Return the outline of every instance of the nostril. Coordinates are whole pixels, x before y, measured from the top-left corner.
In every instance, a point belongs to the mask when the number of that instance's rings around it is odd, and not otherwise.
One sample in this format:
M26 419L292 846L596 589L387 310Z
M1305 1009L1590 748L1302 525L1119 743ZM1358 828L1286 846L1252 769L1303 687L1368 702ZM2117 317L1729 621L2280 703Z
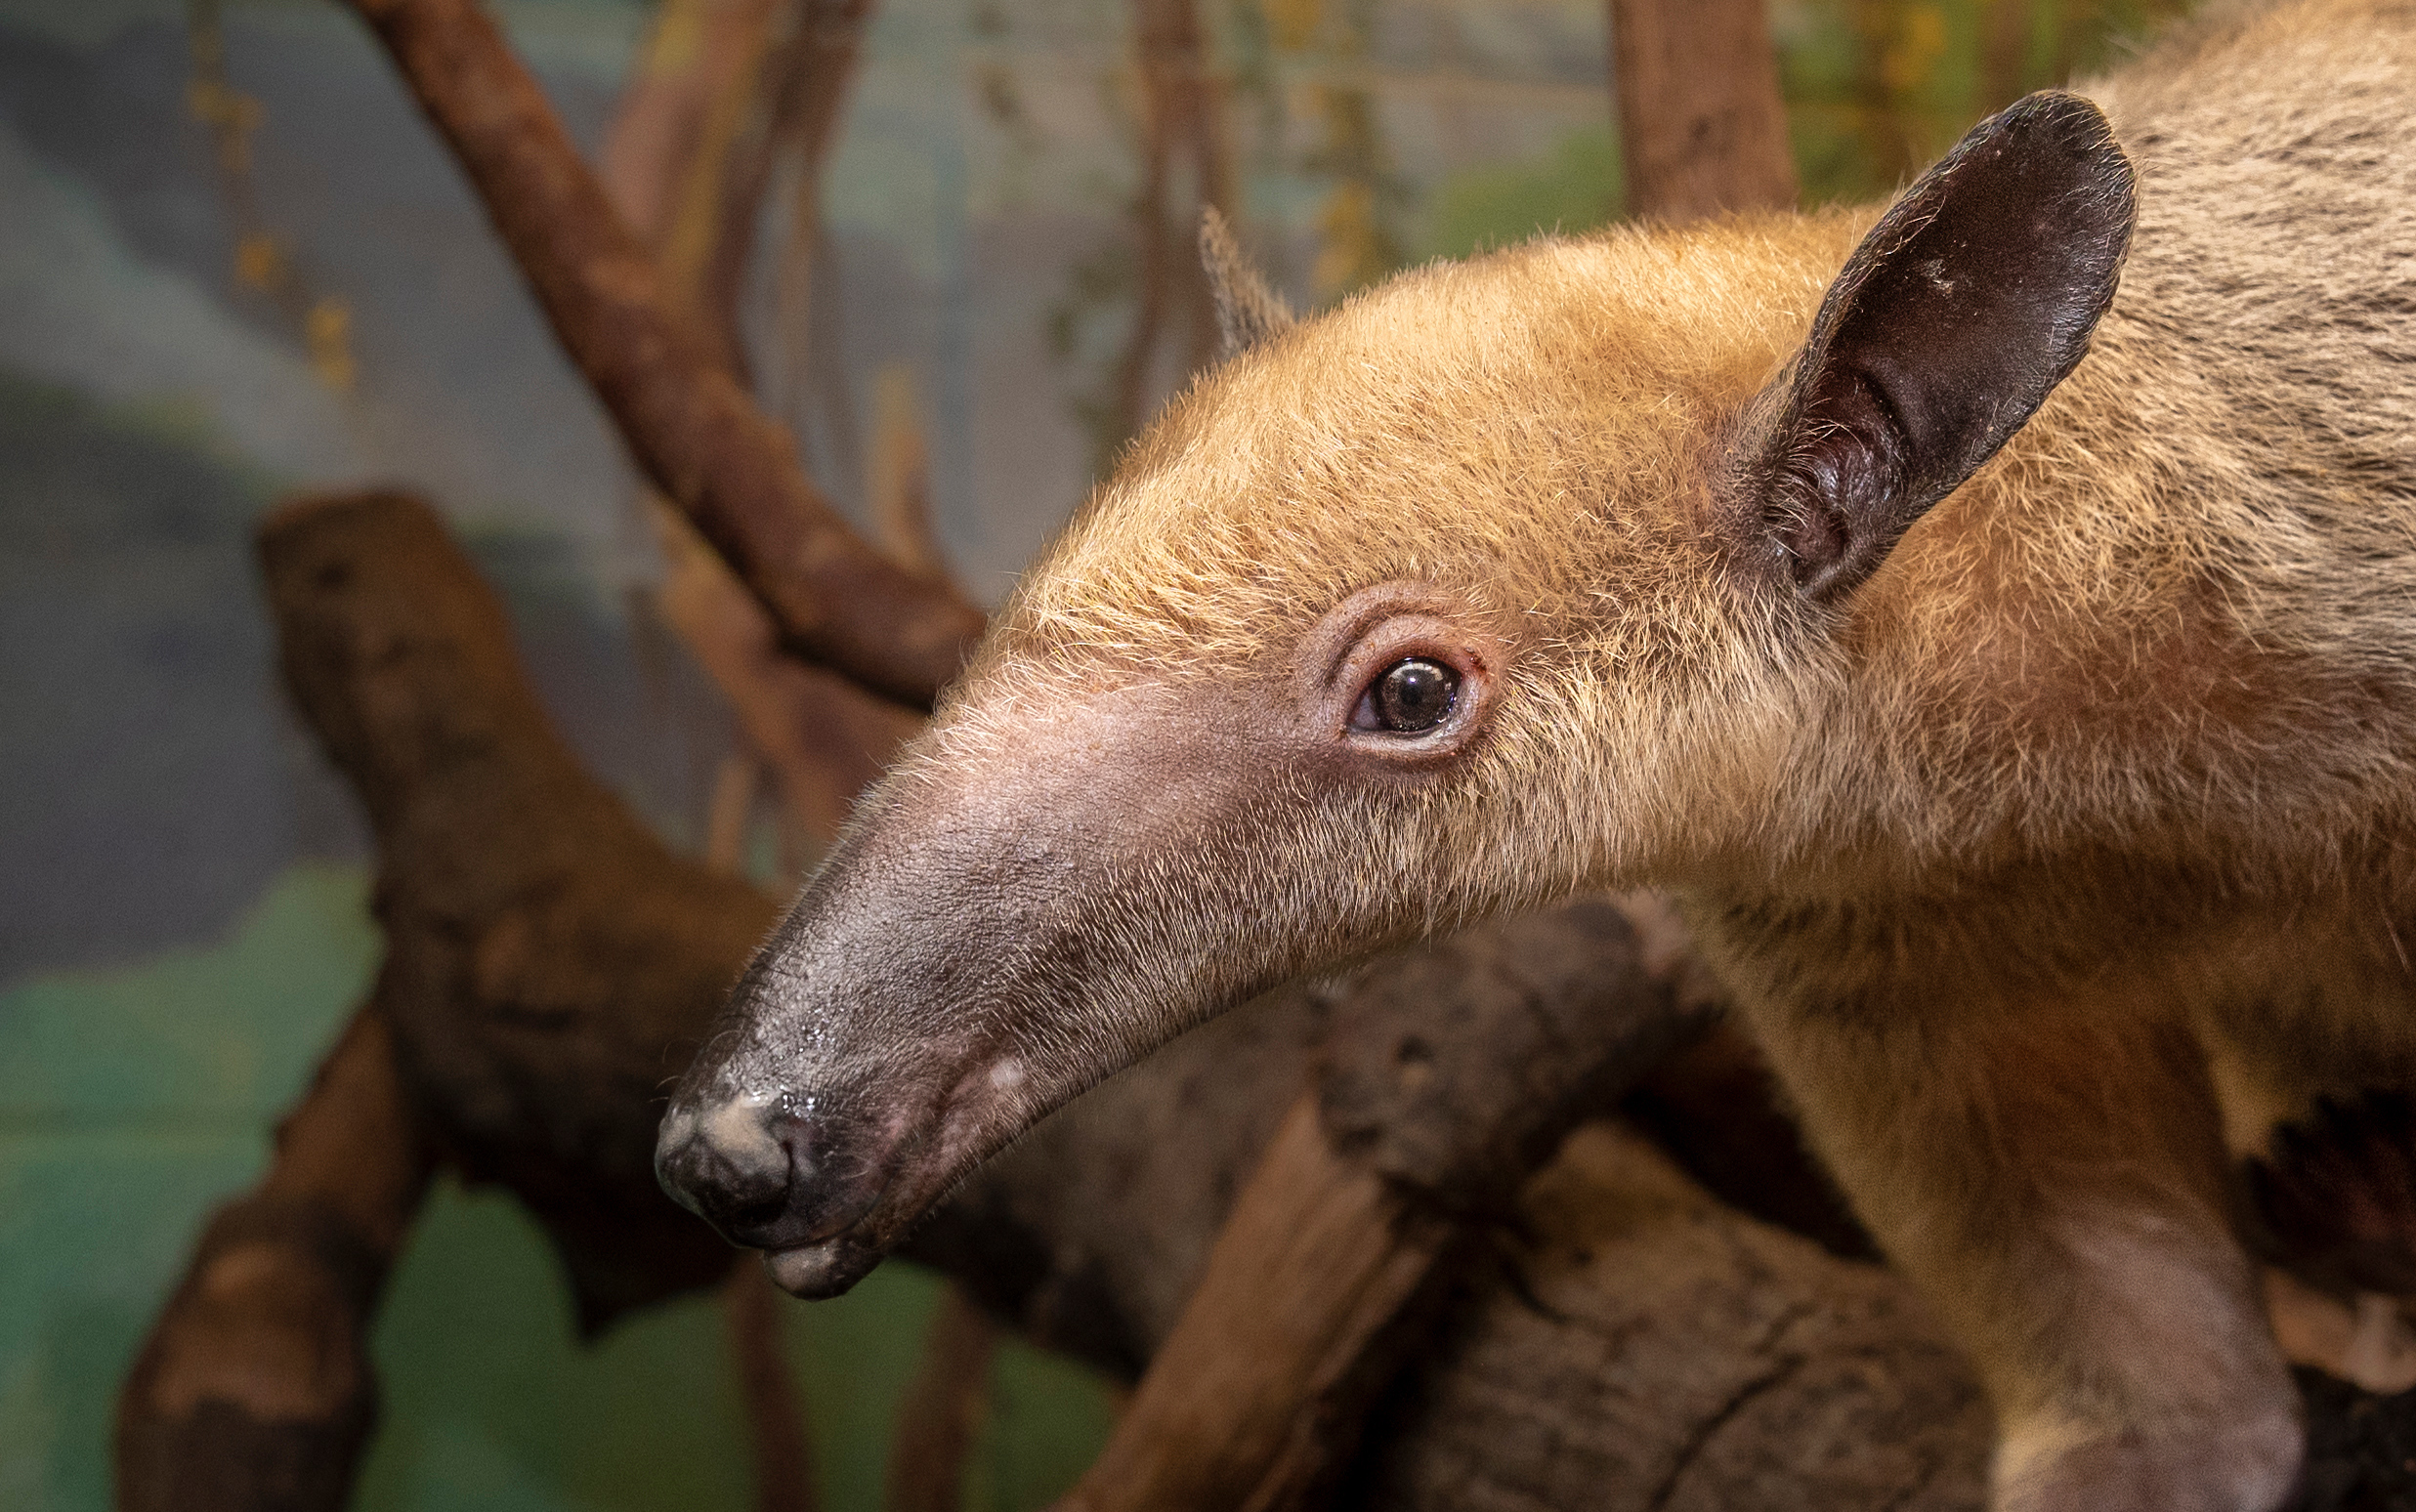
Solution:
M742 1200L728 1209L725 1227L732 1232L759 1232L771 1229L785 1216L788 1206L788 1194L784 1185L781 1192L755 1200Z
M675 1109L665 1119L658 1135L656 1164L658 1181L671 1197L735 1240L746 1242L746 1236L778 1223L787 1207L791 1175L788 1147L768 1128L768 1099L741 1097L713 1105Z
M876 1204L894 1173L890 1159L866 1159L862 1149L849 1149L846 1136L859 1131L827 1119L802 1118L783 1108L784 1099L771 1095L678 1107L666 1117L658 1135L656 1161L659 1181L673 1198L713 1226L726 1239L748 1248L781 1249L818 1241L847 1228Z

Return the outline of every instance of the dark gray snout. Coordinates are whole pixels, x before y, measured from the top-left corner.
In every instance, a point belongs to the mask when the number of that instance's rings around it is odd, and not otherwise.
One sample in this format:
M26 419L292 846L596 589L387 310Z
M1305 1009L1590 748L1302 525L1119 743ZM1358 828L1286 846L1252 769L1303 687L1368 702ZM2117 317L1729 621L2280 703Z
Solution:
M820 1296L847 1289L937 1194L916 1180L918 1158L949 1115L979 1114L981 1099L951 1094L978 1054L948 1021L970 992L961 978L963 925L953 932L924 917L947 879L906 869L894 858L916 841L867 825L838 849L739 983L722 1025L684 1078L658 1130L655 1169L664 1190L735 1244L766 1251L775 1278L791 1292Z
M1289 855L1282 808L1262 793L1267 766L1167 732L1196 733L1196 712L1170 701L1162 716L1138 693L1116 693L1026 733L1030 743L954 752L947 772L911 768L867 797L855 823L738 985L729 1013L679 1089L657 1136L657 1170L665 1190L738 1244L765 1249L774 1279L797 1295L829 1296L857 1281L972 1168L1080 1091L1203 1018L1298 968L1302 940L1279 923L1301 912L1272 906L1260 850ZM1220 787L1239 783L1255 799L1242 806Z

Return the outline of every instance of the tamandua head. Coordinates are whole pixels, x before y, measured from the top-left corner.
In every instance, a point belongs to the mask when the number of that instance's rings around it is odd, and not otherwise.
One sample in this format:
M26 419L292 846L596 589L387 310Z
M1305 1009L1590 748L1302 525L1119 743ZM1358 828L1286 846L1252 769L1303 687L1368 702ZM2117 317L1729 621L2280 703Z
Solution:
M969 670L746 972L725 1025L682 1084L662 1128L657 1163L666 1187L804 1295L844 1290L958 1179L1051 1109L1201 1020L1293 975L1587 886L1717 872L1766 847L1790 756L1844 606L1919 516L1988 458L2077 361L2111 293L2131 223L2130 171L2093 105L2039 95L1984 124L1853 244L1863 217L1792 217L1555 242L1411 273L1312 322L1287 324L1253 274L1221 272L1235 355L1174 403L1021 584Z

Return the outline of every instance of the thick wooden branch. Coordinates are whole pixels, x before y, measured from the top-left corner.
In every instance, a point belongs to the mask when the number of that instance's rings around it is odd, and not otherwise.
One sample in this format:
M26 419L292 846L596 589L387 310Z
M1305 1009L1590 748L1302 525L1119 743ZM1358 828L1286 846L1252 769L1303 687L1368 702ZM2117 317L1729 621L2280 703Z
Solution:
M375 1414L364 1341L377 1294L439 1155L513 1188L546 1227L572 1277L582 1322L592 1329L629 1306L710 1283L729 1271L731 1252L654 1191L649 1170L658 1087L678 1070L777 904L744 884L670 855L580 766L550 728L519 665L500 606L426 506L395 494L298 500L263 523L262 558L289 688L367 808L382 853L376 902L389 945L372 1004L358 1017L282 1130L270 1177L215 1218L122 1392L118 1437L119 1503L130 1512L341 1508ZM790 1446L767 1441L766 1464L795 1461Z
M1709 1197L1646 1142L1614 1124L1584 1127L1520 1194L1518 1230L1504 1233L1447 1311L1437 1337L1368 1425L1366 1447L1335 1505L1398 1512L1456 1512L1472 1507L1584 1508L1590 1512L1979 1512L1992 1435L1989 1410L1968 1368L1901 1280L1879 1268L1837 1260L1807 1241L1745 1218Z
M1609 0L1612 64L1630 215L1675 221L1733 211L1793 208L1798 185L1766 14L1767 0Z
M502 609L427 506L402 495L372 494L299 500L263 523L260 553L288 685L299 707L364 802L379 845L378 914L387 936L384 999L405 1081L445 1154L472 1177L507 1184L550 1232L572 1279L583 1323L592 1329L629 1307L722 1280L729 1249L661 1196L652 1180L652 1149L664 1087L686 1064L738 971L779 913L779 903L742 880L671 852L575 760L545 717L516 656Z
M1335 1439L1354 1436L1358 1417L1385 1377L1366 1380L1398 1321L1434 1280L1459 1227L1439 1211L1398 1200L1379 1179L1334 1154L1310 1097L1288 1115L1214 1244L1201 1284L1100 1459L1059 1506L1059 1512L1295 1506L1301 1483L1326 1481Z
M1104 1454L1063 1505L1067 1510L1306 1507L1334 1481L1377 1394L1416 1347L1422 1310L1471 1247L1470 1216L1507 1213L1524 1177L1586 1116L1603 1112L1708 1017L1645 965L1641 935L1610 901L1589 899L1377 962L1334 1001L1315 1088L1288 1115L1224 1225L1198 1284Z
M1382 1283L1381 1265L1413 1256L1413 1245L1335 1245L1335 1230L1378 1227L1360 1214L1291 1206L1292 1228L1247 1210L1268 1196L1325 1191L1347 1208L1364 1169L1334 1154L1307 1103L1284 1096L1324 1060L1335 1011L1332 995L1295 986L1236 1013L1112 1080L984 1173L915 1239L915 1252L971 1281L1019 1279L998 1300L1008 1316L1065 1349L1121 1339L1157 1354L1125 1423L1154 1415L1163 1429L1136 1445L1123 1429L1074 1505L1257 1506L1583 1509L1979 1508L1990 1433L1976 1387L1901 1281L1718 1204L1636 1135L1609 1122L1584 1125L1530 1182L1512 1188L1497 1221L1461 1224L1463 1250L1433 1270L1434 1295ZM1411 1292L1390 1341L1394 1370L1353 1451L1331 1437L1330 1393L1297 1387L1273 1405L1234 1400L1332 1368L1384 1329L1352 1329L1348 1308L1300 1313L1301 1296L1385 1298ZM1208 1316L1233 1331L1223 1348L1188 1349ZM1188 1414L1156 1410L1148 1399L1161 1380ZM1286 1258L1335 1266L1337 1279L1304 1278ZM1231 1473L1237 1461L1268 1468L1254 1484ZM1232 1284L1254 1266L1264 1289ZM1292 1325L1316 1330L1308 1342L1287 1342Z
M114 1439L120 1512L336 1512L348 1503L360 1454L376 1420L377 1394L366 1340L382 1285L424 1197L434 1154L399 1073L381 983L379 997L356 1016L280 1129L271 1168L259 1186L212 1215L183 1280L155 1323L121 1391Z
M924 707L959 668L983 626L983 614L944 581L906 572L857 538L805 478L784 432L758 409L699 334L695 315L671 294L656 266L614 211L538 87L474 0L356 0L356 7L384 42L412 92L464 169L568 351L614 417L637 460L771 611L787 645L879 692Z

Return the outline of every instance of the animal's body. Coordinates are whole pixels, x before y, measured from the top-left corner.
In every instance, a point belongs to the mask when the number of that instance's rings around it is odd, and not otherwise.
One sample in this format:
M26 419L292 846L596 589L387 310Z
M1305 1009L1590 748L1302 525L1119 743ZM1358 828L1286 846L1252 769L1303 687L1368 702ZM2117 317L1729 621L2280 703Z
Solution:
M2416 3L2322 0L2210 18L2091 94L2113 127L2068 97L2030 103L1986 127L1895 208L1613 232L1423 270L1246 350L1174 405L1020 588L973 669L742 987L736 1029L698 1067L664 1129L665 1179L804 1291L845 1285L962 1170L1080 1087L1262 984L1422 929L1599 885L1672 888L1868 1224L1974 1353L2005 1425L1997 1496L2004 1507L2267 1509L2285 1494L2299 1455L2295 1404L2233 1227L2227 1158L2320 1094L2416 1082Z

